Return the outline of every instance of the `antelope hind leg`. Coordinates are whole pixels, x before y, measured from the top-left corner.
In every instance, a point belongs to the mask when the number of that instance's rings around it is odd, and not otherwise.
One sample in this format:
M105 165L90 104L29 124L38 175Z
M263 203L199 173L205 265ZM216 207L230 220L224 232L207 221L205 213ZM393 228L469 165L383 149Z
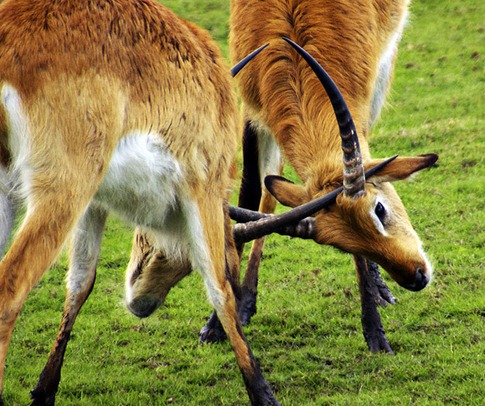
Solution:
M240 207L252 210L257 210L267 213L273 213L276 205L276 200L266 191L262 192L262 178L261 173L280 173L282 169L281 158L277 147L271 135L266 132L257 131L250 120L246 120L243 137L243 173L238 203ZM259 268L263 251L265 238L255 240L252 244L245 275L240 291L236 292L239 317L243 325L249 324L251 317L257 312L257 290L259 275ZM224 330L214 311L200 333L200 341L209 343L220 342L226 338ZM236 247L240 258L243 253L244 243ZM232 284L239 283L239 270L237 276L232 275Z
M0 263L0 315L2 322L0 326L0 382L3 382L3 374L7 350L16 319L28 294L56 258L68 234L73 227L80 213L86 205L86 200L94 194L94 190L89 190L85 187L80 187L78 191L73 190L69 197L69 203L63 202L62 197L57 191L72 187L72 184L68 185L64 184L58 179L51 179L49 183L53 188L53 192L46 192L40 188L39 196L32 196L33 204L27 209L28 214L24 221L20 230L6 255ZM63 180L68 183L73 181L67 177ZM30 184L35 185L35 180ZM90 184L88 181L82 184Z
M107 213L103 210L90 206L78 224L72 240L70 254L70 266L67 278L67 289L63 315L56 339L47 362L40 376L37 386L31 393L32 405L54 405L59 384L65 351L78 313L90 294L95 282L96 269Z
M243 138L243 169L238 206L252 210L258 210L261 199L261 180L258 159L258 144L257 133L248 119L245 123ZM243 325L248 324L250 319L256 312L256 288L251 290L246 286L236 294L238 313ZM220 342L226 339L226 334L219 320L215 311L213 311L207 323L201 330L199 336L200 342L213 343ZM257 286L257 277L259 262L255 270L246 272L247 278L250 278L250 282L256 278L256 284L250 283ZM243 254L244 248L244 243L236 245L239 263ZM231 271L232 284L239 284L239 266L237 266L237 276Z
M232 239L226 238L225 242L226 276L231 286L235 296L237 306L240 312L241 294L241 290L239 282L240 278L239 270L240 268L240 256L238 250L234 251L232 243ZM212 343L221 342L227 338L226 333L219 319L215 310L214 310L205 326L201 330L199 336L199 342ZM232 235L232 226L230 222L226 220L225 227L225 236ZM227 206L223 209L227 212Z
M7 170L0 165L0 255L3 255L7 242L12 230L17 207L11 196L11 184Z
M83 120L71 121L67 131L63 117L63 112L68 110L73 117L85 117L86 106L62 93L57 87L49 88L50 92L45 92L43 99L25 109L17 89L4 84L2 91L2 99L6 113L11 124L9 136L11 141L19 144L25 151L11 158L22 183L19 187L26 198L27 207L26 216L7 253L0 263L0 387L3 382L3 378L6 355L15 322L27 295L57 257L67 236L79 220L93 197L100 182L113 146L105 142L102 148L94 149L91 134L96 131L96 139L101 145L107 138L107 130L113 122L118 122L118 118L110 115L94 129L89 122ZM79 149L65 149L72 137L77 139ZM65 107L64 111L51 110L53 105L57 105L60 97ZM80 156L86 149L90 151L89 159ZM47 149L41 141L46 139L47 134L50 141Z
M194 267L201 272L212 304L222 325L235 354L237 362L243 377L250 400L253 405L279 405L275 398L269 385L264 378L260 368L252 353L244 335L237 312L235 296L233 288L227 275L232 271L228 267L239 265L234 260L237 254L232 238L232 232L228 232L230 228L230 220L227 214L222 209L222 202L215 199L206 199L199 201L198 206L200 215L201 231L192 230L191 244L193 248L191 256ZM193 219L188 223L196 224L199 219ZM213 210L217 205L221 207L220 211ZM202 231L204 235L197 235Z

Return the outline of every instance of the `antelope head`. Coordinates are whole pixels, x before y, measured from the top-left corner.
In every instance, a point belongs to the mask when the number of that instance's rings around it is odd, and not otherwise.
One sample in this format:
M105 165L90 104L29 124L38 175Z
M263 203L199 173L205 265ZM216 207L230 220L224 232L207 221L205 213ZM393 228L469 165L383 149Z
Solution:
M283 214L274 216L251 213L235 208L231 208L231 217L245 224L235 224L234 237L240 241L247 241L274 232L313 240L320 244L328 244L347 252L365 257L381 265L397 283L409 290L419 291L427 285L432 275L432 268L422 248L421 242L410 222L403 204L390 182L407 178L416 172L434 164L438 158L434 153L415 157L393 157L387 160L371 160L363 162L355 126L350 113L340 92L326 72L306 51L290 40L285 38L309 64L325 88L333 107L340 130L343 155L343 170L333 176L325 174L304 186L294 184L279 176L266 177L265 184L270 193L281 203L295 208ZM325 178L332 181L326 184ZM336 182L342 186L336 187Z

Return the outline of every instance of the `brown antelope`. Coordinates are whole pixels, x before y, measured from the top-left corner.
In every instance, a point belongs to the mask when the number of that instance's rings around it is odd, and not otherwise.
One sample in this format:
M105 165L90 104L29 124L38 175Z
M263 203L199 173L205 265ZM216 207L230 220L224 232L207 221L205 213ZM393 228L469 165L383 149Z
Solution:
M77 314L93 286L103 230L108 211L113 211L149 234L159 254L160 280L173 285L195 267L202 275L212 303L230 340L250 398L254 404L277 404L246 342L237 314L233 290L226 275L238 272L238 259L232 236L226 201L230 186L239 125L237 105L230 78L216 45L205 31L177 17L166 8L151 0L118 1L5 0L0 7L0 143L1 244L5 243L17 201L26 202L25 217L0 265L0 384L3 378L7 351L15 321L29 292L56 258L68 236L72 234L66 303L60 333L37 387L33 392L33 404L53 404L58 384L63 352ZM136 314L143 306L133 293L137 291L135 278L127 301L129 308Z
M245 126L243 142L244 166L239 206L271 214L275 210L276 200L285 205L295 207L335 190L343 184L344 190L328 208L319 212L299 231L298 236L312 239L321 244L328 244L354 255L362 301L362 319L364 334L371 351L392 351L381 324L377 303L393 302L394 299L381 279L376 263L380 264L401 286L416 291L425 287L431 278L432 270L400 199L389 182L406 178L436 161L437 156L432 154L411 158L397 158L375 173L371 179L364 177L364 168L373 168L380 160L371 159L368 142L369 129L379 114L391 81L398 45L408 12L408 0L363 0L357 1L335 0L231 0L231 57L236 60L261 44L271 43L264 55L242 71L237 79L244 106ZM255 311L259 267L263 246L263 238L253 244L242 288L242 297L239 311L244 324ZM320 70L308 56L306 61L281 37L286 37L300 45L320 63L334 80L345 100L355 124L350 125L345 105L322 73L318 77L311 69ZM281 171L284 158L295 170L305 186L293 184L277 176ZM216 328L213 317L203 331L203 339L214 340L221 339L221 329ZM342 171L341 137L345 164ZM331 99L322 90L322 83Z

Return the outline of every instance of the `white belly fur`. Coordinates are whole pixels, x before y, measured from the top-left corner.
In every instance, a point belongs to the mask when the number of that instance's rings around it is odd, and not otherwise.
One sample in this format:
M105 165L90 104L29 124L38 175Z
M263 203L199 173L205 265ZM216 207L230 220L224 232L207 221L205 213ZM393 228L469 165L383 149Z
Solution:
M132 134L123 138L117 146L104 179L95 197L95 201L107 209L115 212L126 221L149 228L161 230L169 221L169 217L179 210L180 198L180 185L183 180L183 173L180 165L160 139L154 134Z

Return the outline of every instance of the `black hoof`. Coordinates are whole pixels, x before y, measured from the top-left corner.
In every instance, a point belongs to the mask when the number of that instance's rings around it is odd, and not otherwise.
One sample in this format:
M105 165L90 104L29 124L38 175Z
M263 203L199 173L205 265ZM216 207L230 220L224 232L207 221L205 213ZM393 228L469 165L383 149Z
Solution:
M373 353L384 352L391 354L393 354L392 349L384 333L380 334L373 334L366 337L364 333L369 350Z
M31 393L31 397L32 401L30 405L33 406L54 406L55 404L55 395L46 395L43 391L39 391L35 388Z
M215 343L224 341L226 338L226 334L223 328L221 323L218 318L216 313L213 311L207 323L201 330L199 334L199 342L204 343Z

